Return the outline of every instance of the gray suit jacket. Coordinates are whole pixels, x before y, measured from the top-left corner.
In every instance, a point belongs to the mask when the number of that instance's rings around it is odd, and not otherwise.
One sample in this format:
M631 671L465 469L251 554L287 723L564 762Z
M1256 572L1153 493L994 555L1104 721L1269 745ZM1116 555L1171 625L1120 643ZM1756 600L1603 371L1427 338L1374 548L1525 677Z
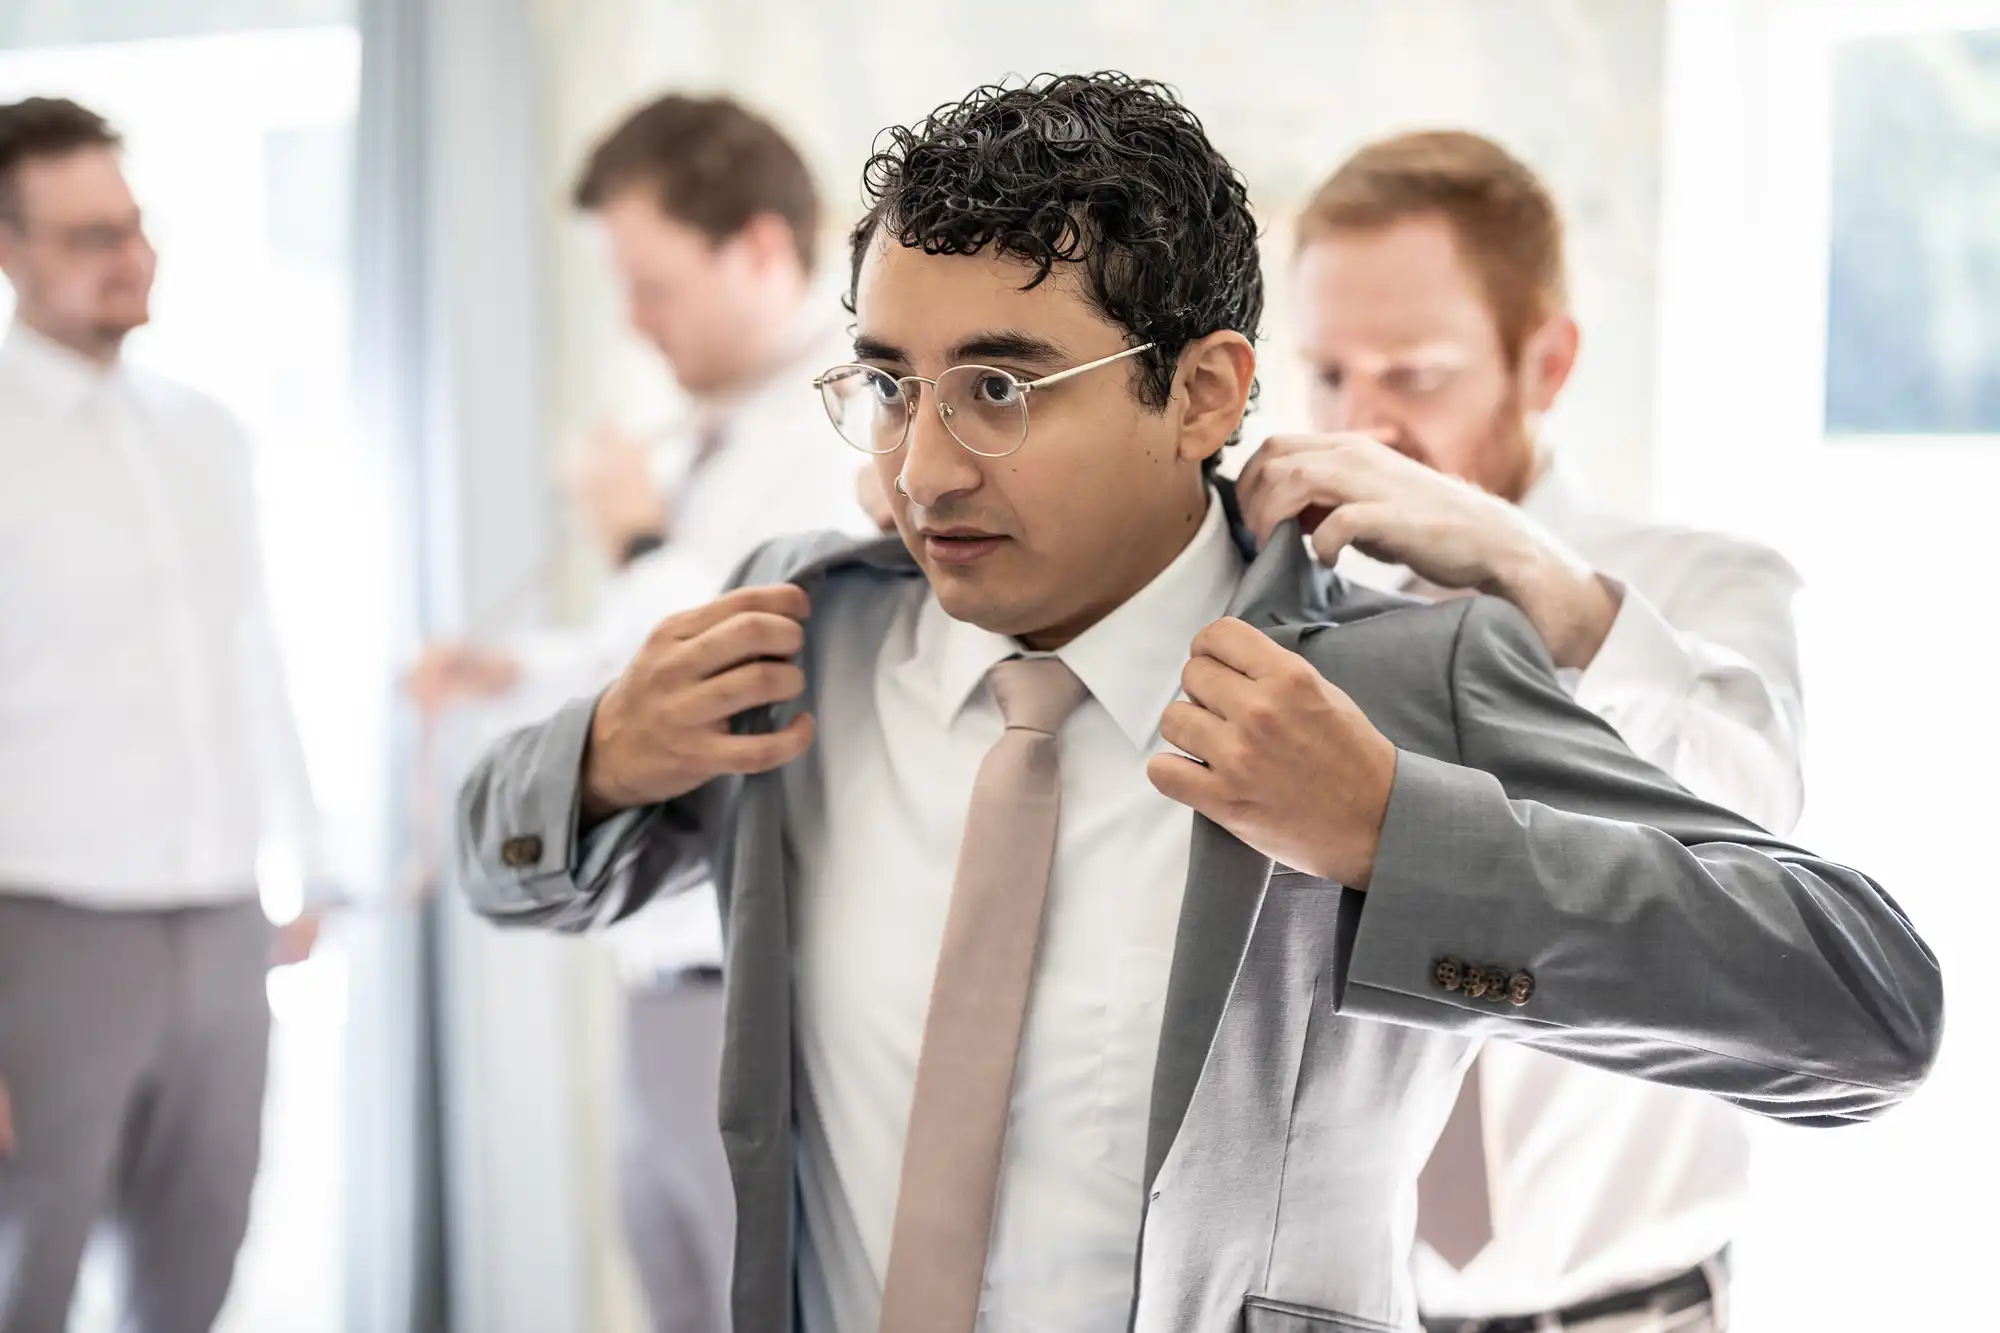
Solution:
M1414 1222L1414 1183L1480 1037L1513 1039L1597 1067L1710 1093L1761 1114L1819 1126L1867 1119L1906 1097L1928 1072L1941 1035L1941 989L1936 961L1896 905L1866 876L1816 858L1683 791L1560 691L1540 642L1513 607L1485 597L1425 605L1357 590L1318 572L1289 528L1252 562L1232 609L1342 687L1400 750L1373 883L1365 895L1273 863L1213 824L1197 818L1152 1094L1134 1329L1260 1333L1407 1330L1416 1318L1406 1269ZM461 810L461 876L476 907L495 920L577 930L619 918L655 892L712 871L723 899L730 948L721 1118L739 1205L734 1305L738 1333L786 1333L794 1327L793 1049L785 795L781 774L722 780L667 805L626 813L578 838L579 772L594 699L498 742L465 785ZM919 574L900 544L816 538L765 547L738 582L861 580L887 589ZM1445 987L1444 957L1534 980L1525 1005ZM742 730L782 726L791 708L738 718Z

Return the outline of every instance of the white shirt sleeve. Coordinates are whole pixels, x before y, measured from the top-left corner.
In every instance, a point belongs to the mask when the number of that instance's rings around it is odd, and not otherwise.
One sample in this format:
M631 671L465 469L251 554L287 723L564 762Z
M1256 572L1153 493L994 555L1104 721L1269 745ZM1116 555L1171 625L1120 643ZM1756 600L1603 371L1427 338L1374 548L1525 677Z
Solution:
M1734 543L1712 548L1667 583L1672 598L1661 606L1630 581L1613 579L1623 600L1606 641L1576 684L1576 701L1615 726L1631 747L1694 792L1782 833L1796 823L1804 800L1801 761L1803 702L1792 601L1800 586L1799 576L1783 558L1763 549Z

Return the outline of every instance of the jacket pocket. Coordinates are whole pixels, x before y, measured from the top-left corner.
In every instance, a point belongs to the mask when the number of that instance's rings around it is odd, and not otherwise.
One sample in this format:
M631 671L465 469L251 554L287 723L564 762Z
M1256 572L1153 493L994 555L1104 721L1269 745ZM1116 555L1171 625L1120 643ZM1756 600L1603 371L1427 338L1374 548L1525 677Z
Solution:
M1413 1333L1415 1324L1398 1326L1294 1303L1253 1296L1245 1299L1242 1325L1243 1333Z

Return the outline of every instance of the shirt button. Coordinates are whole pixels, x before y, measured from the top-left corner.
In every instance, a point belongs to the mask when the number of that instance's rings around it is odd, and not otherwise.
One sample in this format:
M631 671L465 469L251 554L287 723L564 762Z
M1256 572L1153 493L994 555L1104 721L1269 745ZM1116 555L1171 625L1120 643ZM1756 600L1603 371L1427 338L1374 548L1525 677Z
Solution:
M542 840L533 834L508 838L501 846L501 858L504 864L510 868L521 869L537 865L541 859L543 848Z
M1464 979L1464 969L1459 960L1449 957L1439 959L1434 965L1432 977L1435 984L1448 991L1458 990Z
M1522 1006L1528 1003L1536 990L1536 981L1530 973L1523 971L1513 975L1508 988L1508 999L1516 1006Z

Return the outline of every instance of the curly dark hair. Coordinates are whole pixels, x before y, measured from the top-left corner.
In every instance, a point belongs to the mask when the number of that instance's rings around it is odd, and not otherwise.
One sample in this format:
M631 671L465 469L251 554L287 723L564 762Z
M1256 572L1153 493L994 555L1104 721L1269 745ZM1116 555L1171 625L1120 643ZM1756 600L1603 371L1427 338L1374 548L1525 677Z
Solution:
M1243 179L1211 144L1199 120L1166 85L1116 72L1037 76L1020 83L984 85L911 126L885 129L863 171L867 214L851 234L850 312L863 260L878 231L927 254L971 255L990 247L1034 266L1028 289L1047 279L1058 263L1081 265L1087 298L1137 345L1151 342L1155 349L1136 358L1139 401L1157 410L1166 406L1180 354L1195 339L1228 328L1255 340L1264 302L1258 238Z

